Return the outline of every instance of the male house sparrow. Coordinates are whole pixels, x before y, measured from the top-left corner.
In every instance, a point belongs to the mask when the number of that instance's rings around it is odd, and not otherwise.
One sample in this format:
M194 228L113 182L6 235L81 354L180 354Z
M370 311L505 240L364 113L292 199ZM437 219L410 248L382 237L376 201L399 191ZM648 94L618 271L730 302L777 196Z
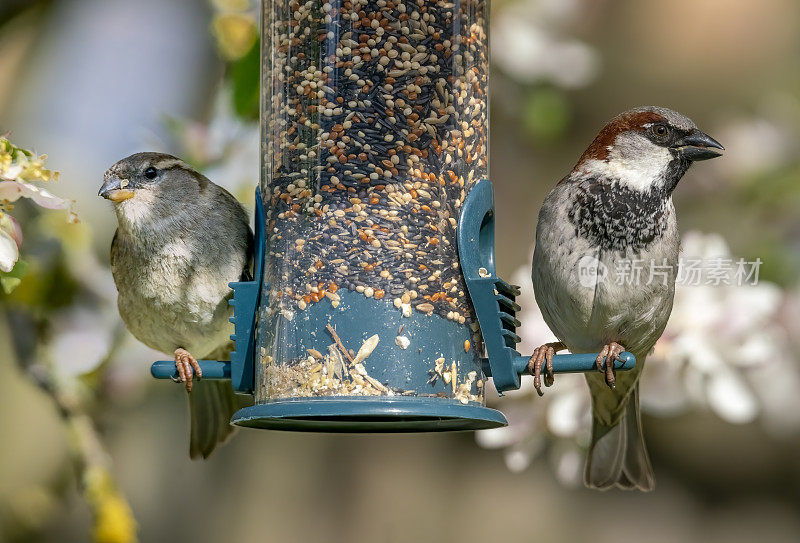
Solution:
M203 376L196 358L226 359L232 349L229 300L233 294L227 283L248 278L253 249L253 237L246 212L233 196L175 157L158 153L138 153L119 161L106 171L99 195L113 202L118 224L111 248L111 269L118 291L118 306L121 317L132 334L145 345L173 356L178 373L189 394L191 418L190 456L206 458L233 430L228 421L238 405L229 381L215 381L193 384Z
M592 441L583 478L589 488L607 489L615 485L627 489L652 490L655 481L643 439L639 409L638 380L648 354L663 331L672 309L679 250L679 234L671 194L692 162L721 156L722 145L698 129L688 117L662 107L641 107L627 111L610 121L600 132L572 170L547 196L539 214L532 268L532 277L536 299L546 323L560 341L536 348L529 364L537 391L541 396L541 371L545 365L545 385L553 384L552 357L557 350L568 349L574 353L600 352L596 362L601 374L586 374L593 405ZM637 357L636 369L615 376L613 361L626 349Z

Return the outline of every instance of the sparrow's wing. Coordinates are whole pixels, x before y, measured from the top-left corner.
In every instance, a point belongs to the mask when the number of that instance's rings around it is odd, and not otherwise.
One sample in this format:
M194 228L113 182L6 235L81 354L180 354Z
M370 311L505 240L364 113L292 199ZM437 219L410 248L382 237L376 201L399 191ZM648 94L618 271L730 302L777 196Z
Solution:
M113 237L110 249L110 265L113 271L116 255L119 229L116 229Z
M228 191L224 188L206 179L207 183L215 189L212 198L214 202L214 209L218 216L218 219L223 221L227 224L236 224L241 230L234 232L234 239L237 241L244 239L245 243L244 249L245 253L245 265L240 280L243 281L251 281L253 277L254 236L252 231L249 226L249 220L247 212L238 200ZM237 243L237 253L242 247Z

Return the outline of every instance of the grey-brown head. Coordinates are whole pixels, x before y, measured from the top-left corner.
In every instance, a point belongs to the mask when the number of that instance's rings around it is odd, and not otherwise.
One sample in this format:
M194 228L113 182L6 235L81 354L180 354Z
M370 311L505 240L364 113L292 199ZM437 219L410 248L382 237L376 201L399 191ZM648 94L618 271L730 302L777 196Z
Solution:
M121 227L144 227L147 223L173 217L176 213L176 204L184 206L199 202L199 196L205 192L210 183L207 179L178 158L167 154L150 152L144 152L135 154L121 160L109 168L104 175L104 181L98 194L114 203L114 207Z

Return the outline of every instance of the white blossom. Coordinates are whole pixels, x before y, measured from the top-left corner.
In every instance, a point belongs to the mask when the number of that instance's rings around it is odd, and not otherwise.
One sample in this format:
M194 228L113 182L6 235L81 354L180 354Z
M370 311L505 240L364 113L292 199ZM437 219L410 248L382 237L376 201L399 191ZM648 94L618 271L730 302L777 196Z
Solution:
M8 231L0 227L0 271L9 272L13 269L19 257L19 248L17 242Z
M593 48L580 41L561 34L559 28L579 15L582 3L575 1L529 0L516 3L499 11L492 24L492 60L504 71L512 77L526 83L546 81L563 88L579 88L585 86L595 79L599 71L599 56Z
M68 209L71 205L70 201L58 197L46 190L37 186L23 181L10 180L6 181L0 181L0 201L4 200L9 203L17 201L19 198L24 197L31 199L39 206L49 209Z

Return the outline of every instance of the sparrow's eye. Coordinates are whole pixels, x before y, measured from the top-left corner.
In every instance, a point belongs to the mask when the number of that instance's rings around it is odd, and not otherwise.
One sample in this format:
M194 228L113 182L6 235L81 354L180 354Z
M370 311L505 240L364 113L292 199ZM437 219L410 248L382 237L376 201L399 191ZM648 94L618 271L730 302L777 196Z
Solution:
M651 132L655 138L660 141L664 141L669 138L670 131L668 127L662 124L656 124L651 127Z
M148 167L144 172L144 176L148 179L152 179L151 180L156 178L158 174L158 170L156 168L152 167Z

